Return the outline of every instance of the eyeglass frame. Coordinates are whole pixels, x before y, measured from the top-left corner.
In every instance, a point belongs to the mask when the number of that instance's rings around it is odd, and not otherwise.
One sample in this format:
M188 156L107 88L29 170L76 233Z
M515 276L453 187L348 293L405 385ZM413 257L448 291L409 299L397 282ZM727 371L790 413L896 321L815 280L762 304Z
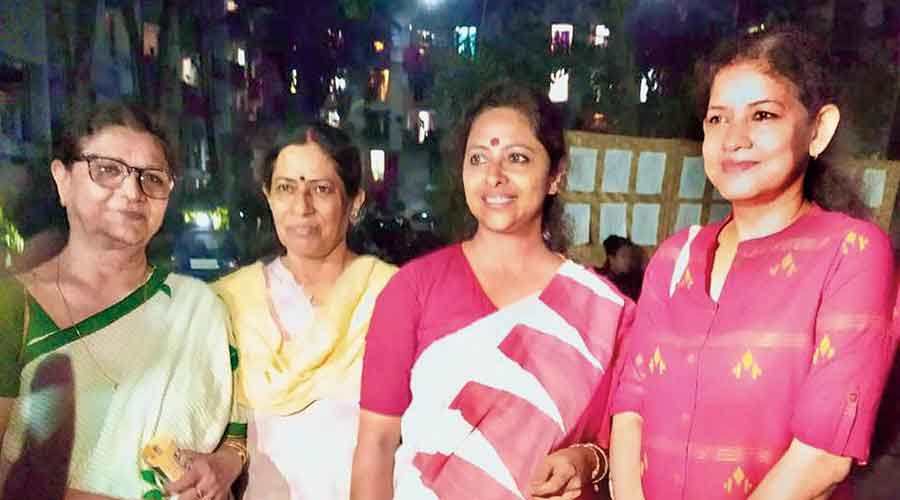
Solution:
M164 200L169 199L175 186L176 176L168 171L158 167L138 167L132 166L120 159L99 155L88 155L82 154L75 158L73 162L84 161L88 166L88 173L91 180L97 185L107 189L116 189L122 185L128 177L133 174L137 174L137 184L142 193L149 198L159 200ZM91 167L91 160L104 160L116 163L125 168L126 173L121 179L118 185L111 187L105 186L94 179L94 174ZM169 190L166 196L161 198L150 195L144 188L142 178L146 171L158 172L163 174L169 178Z

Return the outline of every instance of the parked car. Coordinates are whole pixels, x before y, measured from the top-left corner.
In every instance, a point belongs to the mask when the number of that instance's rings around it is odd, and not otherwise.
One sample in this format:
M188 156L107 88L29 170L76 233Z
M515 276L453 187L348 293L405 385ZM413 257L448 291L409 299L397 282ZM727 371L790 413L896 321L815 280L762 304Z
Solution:
M237 248L230 233L226 231L217 231L199 228L191 228L183 232L176 240L173 255L173 267L177 272L193 276L205 281L212 281L229 273L238 267L238 257Z

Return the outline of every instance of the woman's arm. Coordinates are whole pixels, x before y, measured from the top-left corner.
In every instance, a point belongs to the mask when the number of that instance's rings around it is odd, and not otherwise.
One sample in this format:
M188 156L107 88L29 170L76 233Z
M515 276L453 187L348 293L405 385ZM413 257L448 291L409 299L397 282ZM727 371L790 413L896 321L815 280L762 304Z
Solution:
M777 463L767 474L751 496L749 500L826 500L834 489L849 473L851 462L849 457L837 456L794 439L789 448Z
M383 415L365 410L361 410L357 445L354 456L351 483L351 500L389 500L393 498L394 456L400 442L400 417Z
M187 498L191 500L209 499L222 500L229 498L232 485L244 469L247 459L246 447L243 438L227 437L214 452L208 454L185 450L179 450L177 459L188 470L180 479L167 485L165 490L170 494L179 494L181 498Z
M644 500L641 479L641 446L643 418L635 412L624 412L614 415L612 424L610 454L610 478L614 499L619 500Z

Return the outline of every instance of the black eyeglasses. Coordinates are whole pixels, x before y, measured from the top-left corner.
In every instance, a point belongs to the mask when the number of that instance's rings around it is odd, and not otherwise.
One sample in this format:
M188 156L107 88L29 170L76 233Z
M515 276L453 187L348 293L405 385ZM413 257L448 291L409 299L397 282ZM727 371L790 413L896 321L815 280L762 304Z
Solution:
M118 159L94 155L84 155L76 158L76 161L84 161L88 164L89 175L94 183L108 189L116 189L123 183L125 179L133 173L137 175L138 183L143 193L150 198L159 199L168 199L174 187L174 177L166 171L156 167L133 167Z

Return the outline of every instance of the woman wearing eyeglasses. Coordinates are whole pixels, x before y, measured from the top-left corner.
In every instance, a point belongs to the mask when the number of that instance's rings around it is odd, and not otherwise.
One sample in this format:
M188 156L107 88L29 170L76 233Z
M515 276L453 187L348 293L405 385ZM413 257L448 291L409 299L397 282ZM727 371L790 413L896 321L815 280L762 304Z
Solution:
M69 234L64 250L41 265L0 282L0 437L4 438L0 466L1 498L62 498L73 500L161 498L164 492L179 494L179 500L224 499L246 462L243 424L232 423L232 369L225 307L205 284L152 267L146 257L146 245L159 229L178 173L164 138L139 108L108 104L76 120L61 143L50 169L68 218ZM142 450L154 439L171 440L174 463L159 468L176 477L175 469L183 473L178 481L166 483L160 471L143 460Z

